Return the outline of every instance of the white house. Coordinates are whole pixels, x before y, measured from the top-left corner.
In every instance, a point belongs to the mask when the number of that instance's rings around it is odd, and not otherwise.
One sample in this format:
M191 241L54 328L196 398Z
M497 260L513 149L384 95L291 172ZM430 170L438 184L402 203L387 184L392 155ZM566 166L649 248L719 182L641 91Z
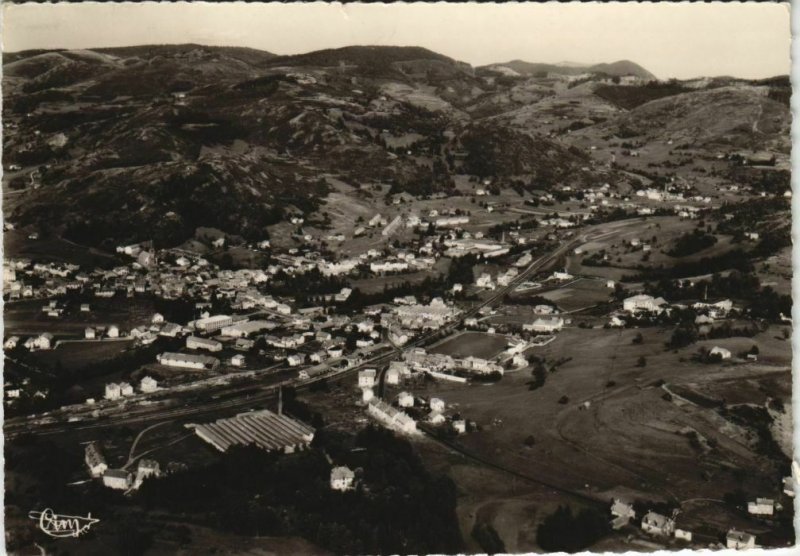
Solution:
M338 466L331 469L330 484L331 489L343 492L352 489L355 477L354 472L345 466Z
M103 482L105 486L115 489L126 490L132 486L131 477L130 473L121 469L107 469L103 475Z
M116 383L110 383L106 384L104 398L110 400L118 400L121 396L121 392L120 385Z
M414 397L411 393L403 391L399 394L397 400L399 408L400 407L406 408L414 406Z
M53 339L53 335L49 333L43 333L35 338L32 343L35 349L46 350L51 349Z
M642 520L641 526L642 530L650 534L664 536L668 537L673 535L675 527L675 523L672 519L652 511L651 511L646 514Z
M445 409L445 403L442 399L438 398L431 398L429 401L429 406L432 412L443 412Z
M693 536L691 531L683 530L684 529L675 528L674 535L675 539L690 542L692 541Z
M385 379L386 377L386 383L391 385L395 385L399 384L400 380L400 371L396 368L389 368L386 372Z
M233 366L239 367L243 367L245 363L245 356L241 354L238 354L233 356L230 360L230 364Z
M5 350L10 350L16 348L18 344L20 339L19 336L11 336L5 341L4 346Z
M157 461L149 459L141 459L138 464L136 476L133 484L133 488L137 489L140 487L144 480L150 477L157 477L161 475L160 466Z
M96 337L96 332L94 328L92 327L86 327L85 330L85 339L95 339Z
M299 353L297 354L293 354L287 357L287 362L291 368L292 367L298 366L305 363L305 355Z
M92 477L99 477L104 474L108 467L104 457L95 444L92 442L85 446L85 462L89 470Z
M376 382L376 374L377 374L375 369L365 369L358 372L358 386L362 388L371 388L375 386Z
M452 420L452 426L454 431L458 434L462 434L466 433L466 421L463 419Z
M756 501L748 503L748 513L755 515L768 515L770 516L774 514L775 504L772 499L762 498L757 498Z
M140 391L144 393L148 393L156 391L158 389L157 380L149 376L145 376L140 382Z
M133 386L126 382L120 382L119 385L120 391L120 395L124 397L128 396L132 396L134 393Z
M362 402L364 403L368 403L375 397L373 389L370 387L364 387L366 388L362 388Z
M438 411L431 411L428 415L427 419L430 424L438 425L444 423L446 419L444 415Z
M726 539L726 545L728 549L750 549L755 548L755 536L745 532L739 531L735 529L731 529L727 532Z
M163 315L159 313L155 313L152 317L151 322L153 324L160 324L164 323L165 320Z
M731 352L727 349L716 346L709 351L709 355L711 356L715 355L719 355L721 359L731 359Z
M611 508L611 512L612 516L619 517L625 517L629 519L635 519L636 515L635 511L632 504L623 501L618 499L613 499Z
M118 326L111 324L108 328L106 333L109 338L118 338L119 336L119 330Z

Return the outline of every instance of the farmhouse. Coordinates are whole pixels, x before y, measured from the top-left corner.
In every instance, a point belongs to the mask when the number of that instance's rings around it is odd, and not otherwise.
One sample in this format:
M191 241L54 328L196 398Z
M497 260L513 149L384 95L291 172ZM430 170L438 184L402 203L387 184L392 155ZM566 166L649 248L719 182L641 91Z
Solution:
M642 520L641 526L642 530L650 534L662 536L672 536L675 528L675 523L672 519L652 511L651 511L646 514Z
M612 520L612 526L614 529L618 529L627 524L633 519L635 519L635 511L633 508L632 504L624 502L618 499L614 499L611 508L611 514L616 518Z

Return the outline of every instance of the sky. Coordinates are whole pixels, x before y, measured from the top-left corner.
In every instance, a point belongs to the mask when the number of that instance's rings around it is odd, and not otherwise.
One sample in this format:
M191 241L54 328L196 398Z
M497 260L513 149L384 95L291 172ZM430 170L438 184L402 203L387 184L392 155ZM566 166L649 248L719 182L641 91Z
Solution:
M369 4L279 3L249 4L153 3L123 3L3 4L3 49L9 52L31 49L80 48L183 43L252 47L280 54L292 54L357 44L370 45L422 46L475 66L518 59L533 62L557 63L564 61L588 63L611 62L624 59L635 61L662 79L725 75L746 78L760 78L789 73L791 40L789 3L622 3L392 4Z

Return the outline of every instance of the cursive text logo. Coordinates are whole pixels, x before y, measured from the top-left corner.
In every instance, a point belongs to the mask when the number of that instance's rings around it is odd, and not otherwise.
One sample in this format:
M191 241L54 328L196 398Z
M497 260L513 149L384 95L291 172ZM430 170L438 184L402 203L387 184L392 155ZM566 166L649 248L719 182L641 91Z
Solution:
M99 520L91 517L91 512L86 517L55 514L52 509L48 508L42 511L32 511L27 515L32 519L38 520L40 529L46 534L52 537L60 538L69 537L78 537L88 531L92 525L99 522Z

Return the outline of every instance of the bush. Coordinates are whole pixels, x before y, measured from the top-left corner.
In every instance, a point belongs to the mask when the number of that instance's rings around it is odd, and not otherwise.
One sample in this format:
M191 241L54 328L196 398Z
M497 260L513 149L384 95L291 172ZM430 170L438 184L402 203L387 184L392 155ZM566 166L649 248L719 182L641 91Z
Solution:
M504 543L497 532L490 523L476 523L472 530L472 536L478 543L483 551L489 554L504 553L506 550Z
M604 537L610 532L610 526L605 514L593 509L583 509L575 516L569 506L560 506L555 512L545 518L537 530L537 543L545 552L556 552L560 551L572 553L584 550Z

